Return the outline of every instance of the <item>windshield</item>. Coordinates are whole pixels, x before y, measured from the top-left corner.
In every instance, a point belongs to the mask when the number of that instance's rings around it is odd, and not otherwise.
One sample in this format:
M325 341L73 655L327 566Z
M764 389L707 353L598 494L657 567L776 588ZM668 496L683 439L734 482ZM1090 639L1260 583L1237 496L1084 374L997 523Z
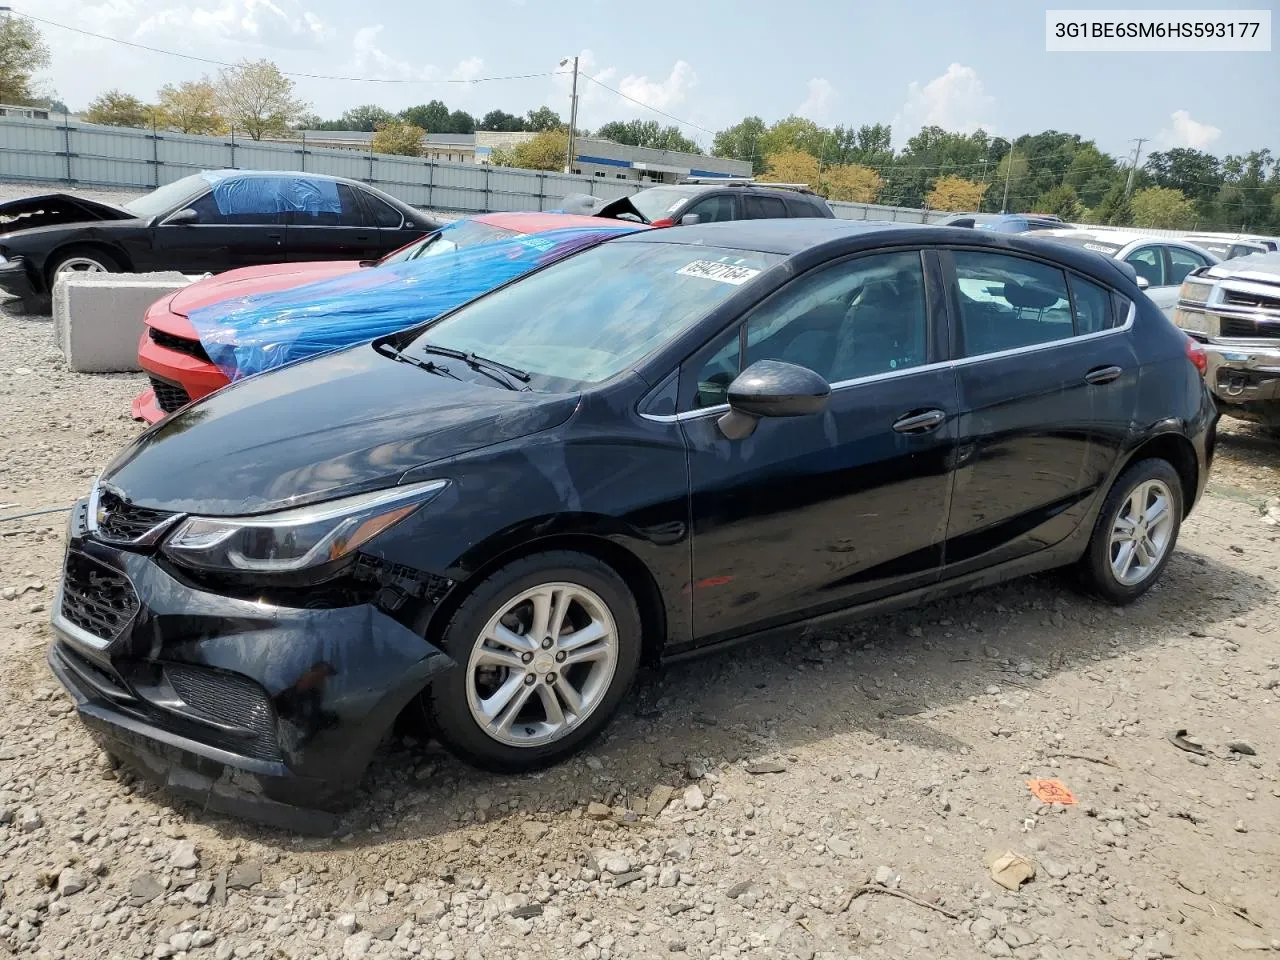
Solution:
M459 249L510 238L520 235L519 231L502 228L472 220L462 220L449 225L427 236L388 255L379 261L377 265L405 262L446 253Z
M535 377L531 387L556 392L570 392L617 375L695 322L767 268L783 260L782 256L696 245L641 242L609 242L559 262L481 298L426 328L406 350L410 355L431 359L422 348L428 345L474 353L529 372Z
M686 189L660 187L641 191L629 197L630 202L648 222L669 217L675 217L680 210L692 200L695 194Z
M169 212L185 201L208 189L209 185L200 174L196 174L175 181L124 204L124 208L130 211L138 218L147 219Z

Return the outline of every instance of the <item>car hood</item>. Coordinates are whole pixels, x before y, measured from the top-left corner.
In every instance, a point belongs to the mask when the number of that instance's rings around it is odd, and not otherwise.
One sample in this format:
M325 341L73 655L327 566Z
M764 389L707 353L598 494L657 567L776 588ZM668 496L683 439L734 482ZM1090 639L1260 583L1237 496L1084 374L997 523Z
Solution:
M1280 252L1252 254L1227 261L1212 266L1205 271L1205 275L1217 279L1226 278L1248 280L1263 283L1280 284Z
M304 262L255 266L236 269L202 279L179 291L169 302L169 311L184 317L192 310L235 297L279 291L359 269L359 261L308 261Z
M391 486L409 469L551 428L565 421L577 406L578 396L516 391L434 374L379 354L370 344L364 344L238 382L160 422L124 449L101 476L131 502L147 508L208 515L238 515L264 512Z
M37 228L59 227L74 224L115 220L128 220L137 219L136 215L126 209L97 201L64 193L50 193L0 203L0 236Z

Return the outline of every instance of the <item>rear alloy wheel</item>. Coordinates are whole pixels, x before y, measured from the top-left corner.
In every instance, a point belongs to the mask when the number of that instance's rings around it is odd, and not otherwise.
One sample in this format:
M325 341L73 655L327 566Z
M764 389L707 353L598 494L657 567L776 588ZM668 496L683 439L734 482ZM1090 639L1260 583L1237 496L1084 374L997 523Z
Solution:
M435 684L430 694L432 721L441 740L463 759L487 768L507 771L528 769L549 764L575 750L600 731L617 708L635 676L640 653L640 619L633 596L613 569L591 556L556 551L519 560L493 573L463 601L448 627L442 644L458 666Z
M1130 602L1147 591L1156 581L1171 555L1179 533L1183 510L1181 480L1175 469L1164 459L1147 459L1130 466L1115 483L1103 507L1087 552L1082 562L1086 578L1093 589L1107 600L1119 604Z

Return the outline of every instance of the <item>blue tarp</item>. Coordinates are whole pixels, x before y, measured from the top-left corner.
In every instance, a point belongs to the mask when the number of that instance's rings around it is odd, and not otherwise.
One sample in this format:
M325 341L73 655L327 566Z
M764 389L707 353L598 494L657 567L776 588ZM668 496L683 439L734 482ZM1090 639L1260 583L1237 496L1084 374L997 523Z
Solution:
M266 175L247 175L224 171L210 171L202 174L203 178L211 184L214 201L220 214L227 216L275 212L342 213L337 187L337 182L329 179L296 174Z
M284 291L239 297L193 310L188 317L213 363L232 381L322 353L360 343L432 319L484 293L552 261L638 227L619 222L605 227L574 227L509 238L408 261L358 269L348 274Z

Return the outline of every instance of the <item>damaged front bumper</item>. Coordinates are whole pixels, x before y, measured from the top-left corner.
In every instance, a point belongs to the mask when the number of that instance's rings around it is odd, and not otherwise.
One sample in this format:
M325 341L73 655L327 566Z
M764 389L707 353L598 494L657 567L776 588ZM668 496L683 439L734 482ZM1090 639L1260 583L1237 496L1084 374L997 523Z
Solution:
M186 583L152 556L100 542L88 534L84 501L73 511L65 566L51 621L56 638L48 652L50 667L75 700L79 716L105 748L139 773L183 797L214 810L304 832L327 832L357 785L376 746L405 705L453 661L373 603L306 609L219 595Z

